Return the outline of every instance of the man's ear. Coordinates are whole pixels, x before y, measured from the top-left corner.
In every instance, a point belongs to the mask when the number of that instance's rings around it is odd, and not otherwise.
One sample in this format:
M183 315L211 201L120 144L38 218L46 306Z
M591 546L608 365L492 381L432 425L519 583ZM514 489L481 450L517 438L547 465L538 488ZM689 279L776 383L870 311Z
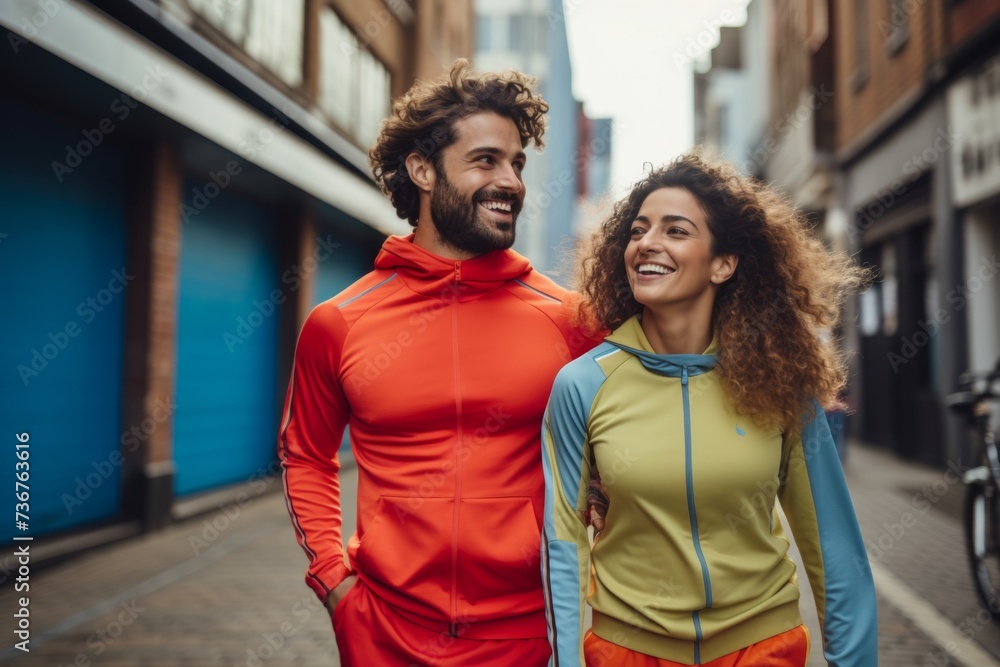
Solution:
M721 254L712 259L712 271L711 280L714 284L721 285L730 279L736 270L738 262L738 257L734 254Z
M433 165L429 159L422 156L418 152L413 152L408 155L405 161L405 165L411 181L415 184L418 189L426 192L430 192L436 181L436 174Z

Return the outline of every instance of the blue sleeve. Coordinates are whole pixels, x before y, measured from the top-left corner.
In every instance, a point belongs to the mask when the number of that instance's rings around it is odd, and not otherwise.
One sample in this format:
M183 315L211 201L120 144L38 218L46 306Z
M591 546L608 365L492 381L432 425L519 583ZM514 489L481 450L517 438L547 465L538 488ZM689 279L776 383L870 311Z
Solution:
M824 411L815 404L816 416L805 424L800 434L785 436L786 465L780 499L805 565L816 602L823 633L824 656L831 667L868 667L877 664L877 614L875 590L866 550L831 432Z
M590 544L585 521L586 504L590 475L587 433L587 424L590 406L603 377L598 366L588 359L582 359L564 368L556 378L542 427L543 467L545 482L545 499L542 543L542 572L549 637L552 648L552 664L562 667L581 667L585 664L582 648L584 629L584 606L589 588ZM588 371L590 364L600 377Z

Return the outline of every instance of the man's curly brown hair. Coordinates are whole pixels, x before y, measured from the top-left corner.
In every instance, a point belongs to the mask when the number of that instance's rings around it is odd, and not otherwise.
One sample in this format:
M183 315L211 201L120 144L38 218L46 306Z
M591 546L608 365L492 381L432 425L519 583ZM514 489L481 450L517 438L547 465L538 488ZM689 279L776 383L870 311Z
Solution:
M419 210L418 189L410 180L405 164L406 157L415 152L431 160L436 170L440 172L440 152L456 140L454 125L456 121L481 112L492 112L513 121L520 133L522 149L531 141L542 149L548 105L532 87L537 82L534 78L511 69L501 73L473 74L466 59L458 59L452 67L449 76L440 81L419 81L402 97L395 102L389 117L383 122L380 135L368 155L376 184L389 196L398 216L416 226Z
M697 150L651 172L632 189L595 234L580 267L579 283L598 324L613 329L643 310L629 288L624 259L630 227L647 195L660 188L675 187L689 191L701 206L712 235L712 255L733 254L739 258L735 273L717 292L712 315L712 331L719 345L717 369L723 388L736 411L766 425L796 431L813 398L825 408L835 407L846 377L846 362L834 339L821 333L835 331L844 299L867 280L868 272L855 265L845 254L830 251L813 234L803 214L773 188L739 173L734 166Z

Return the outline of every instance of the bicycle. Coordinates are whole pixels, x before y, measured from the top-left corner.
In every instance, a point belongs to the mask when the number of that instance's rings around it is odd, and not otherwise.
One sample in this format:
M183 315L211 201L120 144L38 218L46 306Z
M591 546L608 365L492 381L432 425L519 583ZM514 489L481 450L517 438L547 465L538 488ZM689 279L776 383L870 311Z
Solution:
M1000 454L991 421L991 402L1000 401L1000 358L990 372L965 372L959 378L959 391L948 396L946 402L950 409L963 416L976 433L982 449L977 454L978 465L964 472L962 479L968 488L964 514L966 545L974 582L979 596L992 615L1000 617Z

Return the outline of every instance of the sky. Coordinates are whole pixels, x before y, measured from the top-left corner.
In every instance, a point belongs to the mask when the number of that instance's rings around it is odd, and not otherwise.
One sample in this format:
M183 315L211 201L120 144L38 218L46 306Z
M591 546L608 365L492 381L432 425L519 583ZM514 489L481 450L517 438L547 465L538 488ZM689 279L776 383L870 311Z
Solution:
M718 25L739 25L746 21L746 0L563 0L573 72L574 93L590 117L613 117L615 121L611 171L612 195L617 198L643 175L643 162L662 164L693 145L693 69L695 61L705 56L718 41Z

